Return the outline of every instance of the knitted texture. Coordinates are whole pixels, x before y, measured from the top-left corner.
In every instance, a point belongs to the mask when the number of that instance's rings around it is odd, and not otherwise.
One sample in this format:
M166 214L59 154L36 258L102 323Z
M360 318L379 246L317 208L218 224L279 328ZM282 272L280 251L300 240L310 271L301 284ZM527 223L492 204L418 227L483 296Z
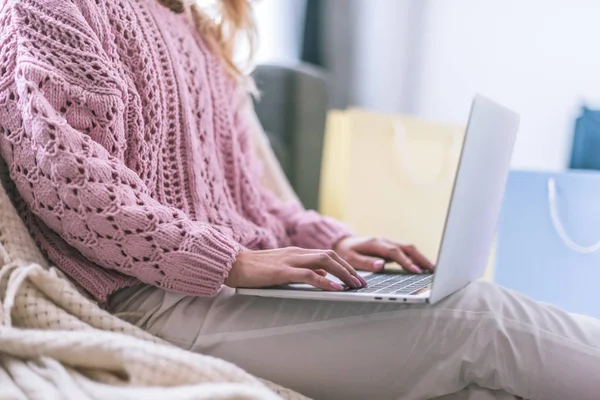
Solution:
M142 282L168 290L193 295L212 295L218 291L238 253L244 249L266 249L293 245L312 248L329 248L349 232L341 225L302 208L298 203L284 204L260 186L260 165L251 152L250 131L252 124L238 108L241 93L197 33L190 14L172 13L154 0L6 0L0 6L0 153L7 163L17 190L11 193L18 210L37 243L50 260L103 304L112 291Z
M21 221L2 186L0 184L0 398L5 399L109 399L229 399L276 399L301 400L305 397L267 381L261 381L233 365L222 360L185 351L162 341L138 328L109 314L84 296L56 268L50 268Z

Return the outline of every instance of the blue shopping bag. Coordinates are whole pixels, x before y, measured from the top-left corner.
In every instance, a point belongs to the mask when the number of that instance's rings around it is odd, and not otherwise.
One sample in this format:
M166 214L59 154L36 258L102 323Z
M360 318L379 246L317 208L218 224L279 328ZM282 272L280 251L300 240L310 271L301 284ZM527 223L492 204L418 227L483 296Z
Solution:
M600 110L594 110L587 107L582 107L581 114L576 120L570 164L570 169L589 169L600 170Z
M537 172L511 171L507 184L498 229L498 242L495 273L495 282L507 288L521 292L536 300L550 303L570 311L600 318L600 172L586 172L545 173Z

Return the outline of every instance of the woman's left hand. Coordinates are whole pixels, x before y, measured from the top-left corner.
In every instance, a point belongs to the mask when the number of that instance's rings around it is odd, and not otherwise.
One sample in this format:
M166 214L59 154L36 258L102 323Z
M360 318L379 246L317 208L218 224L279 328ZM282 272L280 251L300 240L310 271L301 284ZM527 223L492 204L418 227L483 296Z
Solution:
M435 266L413 245L402 244L389 240L375 238L349 237L341 240L334 246L333 250L341 257L356 269L375 272L381 271L383 269L385 262L396 262L406 270L413 273L422 273L424 270L433 271Z

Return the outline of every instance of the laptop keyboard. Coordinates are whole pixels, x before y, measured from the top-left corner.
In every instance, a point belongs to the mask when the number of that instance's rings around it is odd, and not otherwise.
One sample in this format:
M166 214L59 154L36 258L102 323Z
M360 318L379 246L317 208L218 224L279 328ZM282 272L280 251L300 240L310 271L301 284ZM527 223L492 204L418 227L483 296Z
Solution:
M417 275L409 274L373 274L365 277L368 286L360 289L352 289L347 291L360 293L393 294L403 294L407 295L419 290L430 284L433 279L433 274L421 274Z

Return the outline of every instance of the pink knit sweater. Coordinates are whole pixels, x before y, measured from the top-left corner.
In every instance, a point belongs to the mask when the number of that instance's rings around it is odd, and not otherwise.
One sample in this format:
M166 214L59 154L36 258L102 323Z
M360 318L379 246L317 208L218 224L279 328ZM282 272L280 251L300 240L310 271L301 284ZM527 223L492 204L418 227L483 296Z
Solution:
M6 0L0 4L0 149L16 187L15 203L36 240L53 262L103 304L114 290L142 282L189 295L214 295L223 283L236 256L243 249L265 249L293 245L310 248L328 248L349 232L341 225L295 204L282 204L259 186L258 163L251 153L248 130L251 125L234 106L237 87L225 74L219 61L196 34L190 14L176 15L153 0Z

